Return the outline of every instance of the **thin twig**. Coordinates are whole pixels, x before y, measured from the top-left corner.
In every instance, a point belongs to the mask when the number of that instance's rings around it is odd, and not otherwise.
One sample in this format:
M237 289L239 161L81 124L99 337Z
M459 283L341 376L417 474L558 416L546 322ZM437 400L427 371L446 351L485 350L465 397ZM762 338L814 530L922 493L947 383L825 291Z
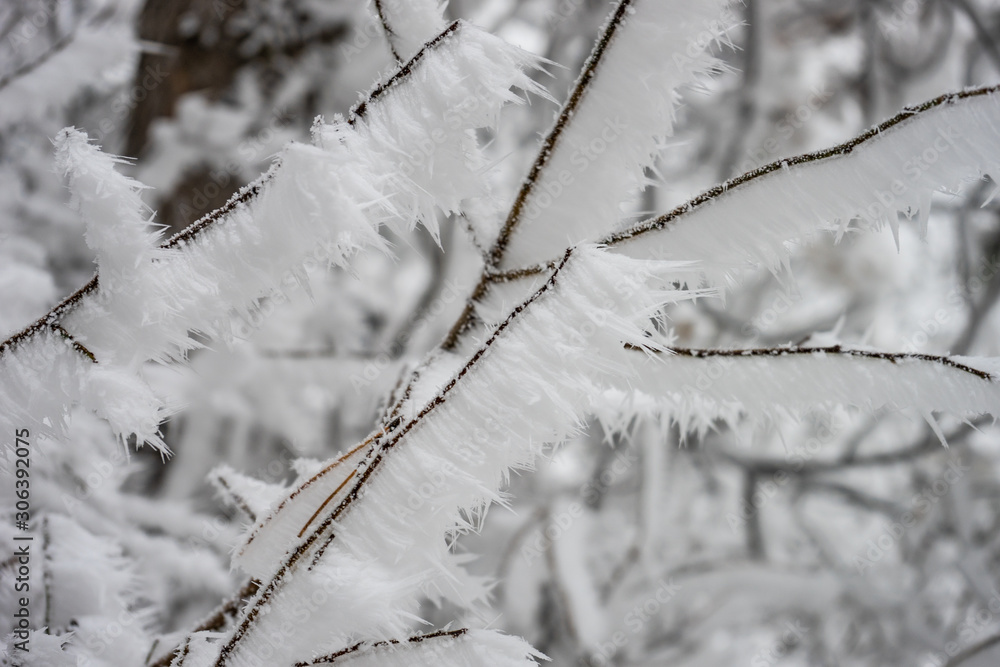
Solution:
M830 461L812 461L805 463L795 459L753 458L745 458L727 451L716 451L722 458L732 464L745 468L751 468L759 475L775 475L781 473L804 478L858 468L884 467L907 463L918 457L944 452L936 435L928 432L918 443L897 450L856 457L848 460L842 459ZM945 436L947 441L954 443L973 430L991 421L992 417L981 417L959 427Z
M426 319L440 296L444 286L451 254L447 250L449 239L454 229L454 224L448 224L440 250L427 230L417 236L423 243L425 252L430 255L431 275L415 307L405 322L395 333L388 347L388 354L395 359L401 357L405 352L410 339L420 323Z
M337 659L360 651L366 648L371 648L402 645L403 641L395 640L389 640L370 643L361 642L332 654L325 655L307 662L298 662L294 667L310 667L316 665L324 665L333 664ZM468 629L463 628L449 631L444 630L424 635L418 635L408 638L405 642L411 644L418 644L428 640L441 639L452 639L460 637L467 633Z
M505 586L508 580L508 574L518 547L529 535L538 524L546 520L548 513L547 508L538 507L531 514L509 539L499 560L496 570L496 585L493 591L493 608L502 609L505 596Z
M386 40L393 56L396 61L401 63L403 60L401 55L397 50L393 41L395 34L394 30L390 26L382 5L382 0L374 0L377 15L380 21L386 36Z
M271 512L271 517L277 515L287 504L291 502L306 489L315 484L361 450L371 445L385 434L385 430L378 429L359 444L341 456L318 472L309 479L302 483ZM260 532L269 524L269 517L262 525L258 526L248 535L243 548L245 549L254 542ZM308 521L313 520L315 516Z
M475 319L475 304L484 298L492 281L490 275L499 267L511 238L521 219L527 200L556 149L564 132L568 127L596 76L598 68L617 31L624 22L633 0L621 0L603 32L599 38L558 118L541 145L534 162L513 203L503 226L490 250L479 282L469 298L463 311L440 346L444 351L451 351L457 347L462 335L470 329Z
M429 41L407 62L403 65L388 79L374 88L366 99L361 102L349 113L347 122L353 125L357 118L364 116L370 103L377 100L391 89L413 74L414 67L423 60L426 55L432 51L452 35L458 32L464 23L460 20L456 20L435 37Z
M422 371L425 366L419 366L409 374L409 378L398 399L390 403L391 408L382 421L385 422L397 418L404 405L409 401L416 384L421 376ZM397 382L392 395L395 396L397 391L402 384L403 377L401 376Z
M77 341L65 328L58 324L52 324L51 328L56 332L69 341L74 349L84 355L92 362L96 364L98 363L96 356L85 346Z
M729 180L706 191L662 216L641 222L626 230L611 235L599 242L612 246L637 237L649 232L661 230L678 219L724 194L770 174L800 165L848 155L856 148L878 137L882 134L905 121L942 106L954 105L962 100L991 95L1000 90L1000 86L994 85L942 95L914 107L907 107L895 116L842 144L818 151L775 161Z
M993 85L942 95L916 106L906 108L893 117L842 144L818 151L778 160L737 176L700 194L660 216L642 221L631 227L601 239L596 243L615 246L648 233L663 230L680 219L727 193L750 184L773 173L804 164L812 163L849 155L858 147L880 136L885 132L906 121L939 107L957 104L961 101L996 94L1000 89L1000 85ZM491 274L490 281L504 281L520 279L545 273L552 262L544 263Z
M886 500L859 490L847 484L826 480L815 480L811 480L805 490L812 492L825 492L837 495L844 498L847 502L868 511L880 513L890 518L898 517L904 510L900 505L890 500Z
M566 632L571 642L578 648L581 643L581 634L568 591L560 574L558 560L556 553L559 544L558 540L553 540L544 551L545 562L550 574L551 585L557 602L562 611L562 618ZM575 585L584 585L584 582L570 582Z
M845 349L838 345L825 347L785 347L721 350L668 347L662 350L669 354L694 358L712 358L717 357L740 358L768 357L770 358L803 355L825 354L881 360L896 363L913 360L934 363L950 367L976 376L987 381L996 380L990 373L964 365L947 357L917 353L895 353L849 349ZM657 354L658 350L628 345L627 349Z
M252 523L256 523L256 515L244 498L233 490L227 480L221 474L214 478L220 486L227 492L229 498L236 507L242 511Z
M497 238L490 252L491 266L498 266L514 231L520 222L526 201L532 192L544 170L555 151L564 132L569 126L572 120L596 76L598 68L619 29L623 24L633 3L632 0L621 0L605 29L599 38L591 55L585 63L583 70L553 127L543 142L526 179L522 185Z

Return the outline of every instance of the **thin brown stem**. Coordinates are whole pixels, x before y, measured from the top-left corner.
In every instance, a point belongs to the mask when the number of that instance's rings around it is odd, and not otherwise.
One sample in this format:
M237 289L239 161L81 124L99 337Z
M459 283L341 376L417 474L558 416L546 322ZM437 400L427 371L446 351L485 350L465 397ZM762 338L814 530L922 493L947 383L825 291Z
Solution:
M460 20L453 22L438 35L429 41L408 61L403 65L390 77L384 82L377 85L371 92L367 98L354 107L348 116L348 123L353 125L359 117L364 116L367 112L367 108L370 103L377 100L390 90L413 74L414 69L426 56L459 30L464 23Z
M75 339L65 328L58 324L52 324L51 327L54 331L69 341L74 349L86 357L92 362L96 364L98 363L96 356L86 347Z
M399 398L389 403L391 407L382 422L398 418L399 413L407 401L411 398L414 387L421 376L422 367L416 367L410 374L406 385L399 394ZM394 397L402 385L403 377L401 376L393 392Z
M360 642L352 646L331 654L319 657L307 662L298 662L294 667L309 667L317 665L327 665L332 664L340 658L353 654L365 649L388 646L398 646L404 643L398 640L389 640L370 643ZM429 640L458 638L466 634L468 629L463 628L449 631L440 631L423 635L416 635L404 641L408 644L418 644Z
M555 151L564 132L569 126L596 76L598 68L619 29L623 24L633 3L632 0L621 0L603 32L600 36L592 53L584 65L583 70L553 127L543 142L526 179L522 185L497 238L490 252L491 267L499 266L500 261L513 234L520 221L526 202Z
M233 490L228 482L222 475L215 477L215 481L225 490L234 505L246 515L251 522L256 522L256 513L250 507L246 500L240 495Z
M965 100L991 95L1000 91L1000 85L993 85L942 95L916 106L906 108L895 116L842 144L818 151L775 161L735 177L702 193L662 215L642 221L627 229L601 239L598 243L613 246L626 242L648 233L664 230L685 216L710 203L717 198L739 188L746 187L761 178L788 168L849 155L858 147L875 139L903 122L939 107L953 105ZM552 261L508 271L495 271L484 275L484 283L512 281L542 274L552 265ZM446 343L452 340L453 336L449 336Z
M935 363L968 373L987 381L996 380L990 373L959 363L947 357L915 353L898 353L845 349L838 345L824 347L785 347L723 350L681 348L665 348L666 353L695 358L732 357L730 358L779 357L799 355L827 354L889 361L893 363L910 360L915 360ZM633 349L645 352L656 352L656 350L628 346Z
M385 430L379 429L355 447L318 472L305 482L301 484L273 510L272 516L280 512L288 503L292 501L307 488L316 483L362 449L367 447L384 435ZM254 542L262 527L260 526L250 533L245 543L244 548ZM263 525L267 525L266 519Z
M555 123L542 143L534 162L514 201L496 240L487 255L483 272L477 285L470 296L461 314L452 327L440 347L446 351L454 350L465 333L470 330L475 319L475 305L486 296L492 279L491 274L499 267L511 238L520 221L528 199L555 151L563 134L570 124L597 75L598 68L609 48L618 29L623 25L634 0L621 0L597 42Z
M946 94L913 107L908 107L895 116L842 144L815 152L775 161L729 180L706 191L662 216L643 221L632 227L604 238L599 243L613 246L651 232L662 230L680 218L709 203L720 196L773 173L800 165L848 155L856 148L872 140L905 121L936 108L955 104L963 100L990 95L1000 91L1000 86L995 85Z
M333 499L349 482L353 478L357 471L355 470L350 472L344 480L338 485L334 491L330 493L326 499L320 505L310 517L299 532L297 537L301 537L312 523L319 515L322 511Z
M404 60L397 50L393 41L395 34L394 30L390 26L386 13L384 10L382 0L374 0L375 9L380 22L383 28L389 48L395 60L400 63Z

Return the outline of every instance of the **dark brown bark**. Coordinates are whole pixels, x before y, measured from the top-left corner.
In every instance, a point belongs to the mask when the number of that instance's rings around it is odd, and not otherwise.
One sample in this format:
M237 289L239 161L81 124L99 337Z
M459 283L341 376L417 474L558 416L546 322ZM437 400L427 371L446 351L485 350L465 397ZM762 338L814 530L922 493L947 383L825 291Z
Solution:
M138 38L163 46L163 51L158 53L145 52L141 57L134 81L137 102L132 111L124 152L127 156L139 157L146 147L150 125L158 118L172 116L177 101L183 94L198 91L217 101L230 86L238 70L248 61L238 53L240 38L227 30L229 20L244 8L245 0L147 0L139 17ZM183 33L182 25L195 19L201 29L188 36ZM202 37L208 33L218 37L210 43Z

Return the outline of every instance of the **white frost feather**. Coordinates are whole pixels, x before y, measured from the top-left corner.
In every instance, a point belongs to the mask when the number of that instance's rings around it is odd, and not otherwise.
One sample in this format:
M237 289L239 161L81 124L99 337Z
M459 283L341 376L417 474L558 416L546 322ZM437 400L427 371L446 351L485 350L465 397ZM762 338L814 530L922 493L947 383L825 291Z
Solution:
M815 409L827 409L839 405L855 407L869 411L915 409L924 414L943 412L962 417L1000 413L1000 376L996 375L997 360L955 358L945 361L916 358L887 359L829 352L795 353L779 350L765 356L714 356L698 358L679 354L667 354L643 366L628 386L620 385L624 392L605 396L622 409L634 401L628 395L635 391L657 399L661 409L683 426L693 428L701 427L719 417L733 417L739 414L800 417ZM990 379L980 377L976 372L990 374Z
M195 330L215 338L230 339L232 314L249 319L264 297L305 283L305 269L314 264L344 265L360 248L386 248L378 226L400 216L411 226L418 215L435 231L436 208L455 211L463 200L480 194L478 172L482 164L472 131L493 121L499 105L517 98L510 86L536 87L520 68L531 66L535 58L467 25L456 24L455 30L410 67L410 74L391 81L351 122L321 126L315 136L322 147L293 144L286 149L268 175L241 191L221 215L196 233L178 236L165 246L157 246L137 193L140 185L113 170L117 159L100 153L81 132L66 130L58 137L59 158L88 227L88 239L97 254L100 271L99 287L86 294L57 322L97 360L96 364L73 351L72 342L55 333L53 320L38 324L27 337L0 351L0 396L11 397L0 424L34 425L49 433L59 433L69 406L81 400L81 378L100 365L101 373L90 383L103 389L88 397L89 406L110 419L119 438L135 434L162 449L155 430L163 411L139 375L142 363L180 358L195 345L188 333ZM21 355L46 374L44 383L30 370L19 369ZM414 154L429 162L417 170ZM92 365L81 372L81 360Z
M330 521L338 507L332 502L319 513L309 531L289 542L286 524L301 527L300 518L317 507L315 500L305 509L289 509L295 520L282 521L281 508L254 538L292 554L284 559L274 591L258 596L253 606L283 607L329 581L337 586L324 588L330 596L322 615L346 608L354 610L337 629L369 638L397 636L419 610L418 600L425 595L445 597L461 604L470 604L483 593L456 568L445 537L470 528L470 519L492 502L504 502L498 490L505 483L511 469L529 467L545 445L559 443L580 426L593 382L630 373L646 359L622 346L649 344L640 324L666 296L655 291L657 270L677 271L670 263L635 262L589 247L581 247L536 297L493 336L467 371L460 372L418 421L402 423L381 439L357 469L360 478L370 466L377 466L358 496L337 519ZM283 614L257 614L240 643L234 665L248 664L255 645L277 629ZM274 571L274 561L241 556L251 572ZM383 599L370 593L383 568L387 579L382 580ZM317 629L296 628L296 636L321 637ZM288 509L301 492L297 489L289 497ZM686 292L672 292L675 298L686 298Z
M665 227L614 244L628 256L699 261L711 283L721 283L749 265L777 268L789 257L789 243L810 238L823 229L843 231L852 219L860 219L867 227L898 226L898 213L919 214L925 221L933 191L957 187L986 173L1000 174L1000 130L995 122L1000 108L1000 94L993 92L947 101L889 128L845 154L778 169L727 190L726 185L708 201L685 210L680 208Z
M577 109L570 117L522 209L520 222L509 242L502 268L510 269L539 263L560 255L565 248L610 232L621 220L620 204L642 183L646 166L651 166L663 138L672 135L680 88L692 83L719 65L709 51L735 20L730 14L724 14L725 0L626 0L627 7Z

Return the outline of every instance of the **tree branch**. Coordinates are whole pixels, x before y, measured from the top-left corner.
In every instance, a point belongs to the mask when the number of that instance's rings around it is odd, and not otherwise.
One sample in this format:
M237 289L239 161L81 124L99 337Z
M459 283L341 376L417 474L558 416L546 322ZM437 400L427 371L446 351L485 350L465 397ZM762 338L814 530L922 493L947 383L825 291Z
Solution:
M744 186L772 173L800 165L849 155L858 147L870 141L903 122L939 107L953 105L963 100L990 95L1000 91L1000 86L994 85L942 95L916 106L906 108L895 116L842 144L818 151L772 162L756 169L738 176L710 189L663 215L640 223L626 230L610 235L599 242L613 246L650 232L664 229L679 218L709 203L716 198L730 191Z
M894 353L849 349L845 349L838 345L824 347L785 347L723 350L683 348L665 348L665 353L694 358L713 358L726 357L731 358L780 357L798 355L827 354L889 361L893 363L910 360L916 360L939 364L974 375L986 381L996 380L990 373L964 365L947 357L916 353ZM645 352L659 352L656 350L629 346L629 349Z
M263 191L265 185L273 179L281 165L277 162L266 173L234 194L223 206L210 212L162 244L161 249L171 249L181 247L195 239L207 229L223 220L228 214L258 198ZM45 315L0 343L0 357L15 347L33 338L49 328L54 328L65 315L79 306L84 299L99 289L99 277L96 273L89 282L64 299ZM352 126L366 114L368 105L377 100L391 89L412 75L416 66L433 50L461 27L462 21L455 21L434 39L429 42L389 78L374 88L365 100L358 103L349 114L347 123ZM96 362L96 358L86 350L77 349Z
M491 266L498 266L512 235L520 221L527 198L533 191L539 177L555 151L564 132L568 127L596 76L598 67L607 51L615 35L624 22L633 3L632 0L621 0L604 31L600 36L592 53L584 65L583 70L553 127L543 142L526 179L521 187L504 224L490 252Z
M393 57L398 62L402 62L402 57L397 50L393 41L395 33L388 23L387 16L382 5L382 0L374 0L377 15L385 33L387 42Z
M441 344L441 350L450 351L456 348L462 335L470 328L475 318L475 304L485 296L492 281L490 274L499 266L511 238L520 221L527 199L533 191L540 176L554 153L564 132L569 125L596 76L599 65L603 59L617 31L624 22L632 5L632 0L621 0L590 56L584 65L583 70L554 125L542 143L535 160L512 205L497 238L488 253L485 267L479 282L469 298L463 311Z
M315 565L335 538L333 532L320 544L319 539L327 533L327 529L359 499L362 488L371 478L385 460L385 455L400 443L404 437L426 417L440 406L444 405L449 395L489 351L499 338L520 315L536 301L555 286L561 271L572 255L572 249L567 251L561 263L545 283L525 301L514 309L462 368L418 414L404 425L398 426L401 422L398 417L385 431L381 431L374 436L364 469L339 505L310 531L307 539L294 550L248 606L245 616L220 653L216 667L225 667L229 658L284 580L312 550L319 543L312 560Z
M964 100L992 95L1000 91L1000 85L993 85L942 95L916 106L906 108L893 117L842 144L818 151L775 161L735 177L702 193L662 215L642 221L625 230L610 235L596 242L610 246L615 246L652 232L664 230L685 216L711 203L717 198L734 190L749 187L755 182L773 173L804 164L819 162L849 155L858 147L880 137L884 133L906 121L938 108L957 104ZM494 272L487 275L484 282L500 282L520 279L545 273L554 260L549 262L502 272Z
M307 662L298 662L294 667L310 667L316 665L325 665L332 664L342 657L358 652L363 649L390 646L398 646L404 643L398 640L389 640L370 643L360 642L350 647L334 653L319 657ZM417 635L409 638L404 642L410 644L418 644L428 640L441 639L452 639L463 636L469 631L465 628L449 631L444 630L424 635Z

